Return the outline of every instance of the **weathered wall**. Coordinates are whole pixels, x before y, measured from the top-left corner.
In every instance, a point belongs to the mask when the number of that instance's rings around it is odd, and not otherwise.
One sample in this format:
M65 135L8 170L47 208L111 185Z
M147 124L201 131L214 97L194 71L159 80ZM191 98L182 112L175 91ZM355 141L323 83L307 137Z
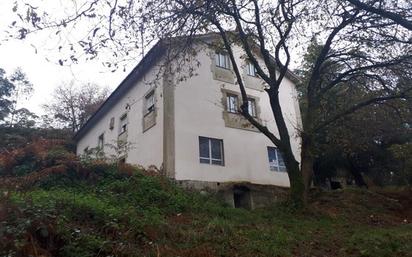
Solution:
M178 180L178 185L188 189L192 189L200 191L205 191L208 193L214 193L216 194L232 207L235 207L235 202L234 198L235 192L238 188L244 188L248 190L247 200L249 201L249 206L244 206L242 207L253 209L267 207L275 203L284 201L288 199L289 193L287 188L270 185L262 185L252 184L248 182L211 182L188 180Z
M115 144L119 133L119 119L124 113L128 113L128 131L127 140L132 144L132 148L128 154L126 162L146 166L154 164L158 167L164 165L167 176L180 180L206 181L213 182L234 182L243 181L259 184L268 184L289 187L288 173L270 171L267 150L267 146L274 146L264 135L252 128L241 128L231 115L225 115L224 91L240 92L231 71L217 72L214 61L214 51L210 49L200 50L197 58L201 64L196 71L198 75L176 84L175 79L179 75L173 74L158 81L156 88L156 124L144 132L143 119L144 97L154 86L152 82L157 72L157 68L150 70L123 98L113 105L108 113L79 140L77 150L80 155L86 147L92 148L97 146L99 134L105 133L105 142ZM292 146L296 159L300 160L300 143L296 128L300 127L300 115L297 100L297 92L291 80L285 79L280 89L281 103L291 135ZM244 64L242 70L245 80L248 94L256 99L258 118L272 131L277 134L275 122L271 111L268 97L263 90L264 85L261 79L247 75ZM225 166L202 164L199 161L199 136L223 139ZM109 129L110 117L115 117L115 125L113 130ZM241 51L237 49L237 59L245 64L240 57ZM105 152L110 153L110 149L105 146ZM163 115L165 109L168 115Z
M214 50L207 50L197 54L201 64L197 71L198 75L184 82L178 84L175 88L175 104L174 108L175 116L175 179L180 180L189 180L222 182L245 181L260 184L268 184L289 187L288 175L284 173L270 171L267 152L267 146L273 145L263 134L254 131L236 128L230 128L225 125L222 100L222 90L239 91L238 86L226 77L219 81L214 73ZM293 150L297 160L300 161L300 142L297 136L296 128L300 126L300 116L296 98L297 93L293 83L286 78L280 89L281 104L291 133ZM248 94L258 99L257 105L260 110L260 119L269 129L277 134L277 130L271 110L268 97L262 89L262 80L246 75L246 68L241 69L246 79ZM225 166L203 164L199 163L199 136L223 139ZM241 63L240 52L237 48L237 56Z
M104 132L105 143L115 145L118 138L119 132L120 117L127 112L128 122L127 141L131 143L131 148L126 157L126 161L130 163L142 165L146 167L152 165L161 166L163 162L163 94L162 81L156 84L152 83L156 74L158 71L158 67L154 67L138 81L135 82L135 86L130 89L122 99L112 106L110 111L87 132L79 141L77 145L77 154L82 154L86 147L92 148L97 146L98 142L98 136ZM144 96L154 88L156 100L155 109L155 125L151 127L146 125L148 129L144 131L143 121L144 111ZM111 117L115 118L114 130L108 129ZM104 152L108 155L113 153L109 146L104 146ZM128 106L131 108L126 108Z

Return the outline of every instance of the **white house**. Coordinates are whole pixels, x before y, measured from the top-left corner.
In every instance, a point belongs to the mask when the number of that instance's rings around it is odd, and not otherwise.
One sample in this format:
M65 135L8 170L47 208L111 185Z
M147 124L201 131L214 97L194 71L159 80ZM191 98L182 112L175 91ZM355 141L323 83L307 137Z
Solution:
M100 108L76 134L77 154L81 154L89 148L100 147L106 153L112 151L105 145L110 143L115 144L118 140L127 141L132 147L123 158L125 162L144 166L155 165L168 176L188 186L216 188L243 183L289 187L289 181L281 155L269 139L260 132L238 113L238 106L240 102L240 92L228 56L204 45L194 58L201 64L196 69L196 74L176 83L177 74L169 73L158 78L160 68L165 62L166 45L157 43L108 98ZM256 75L254 67L243 58L240 47L235 47L235 55L243 69L243 77L248 91L250 112L273 132L277 133L276 126L263 81ZM291 136L291 142L296 159L300 161L300 140L298 136L298 129L301 125L301 121L296 89L293 80L293 74L289 73L282 83L280 90L281 103ZM234 199L236 203L236 195L245 188L236 188Z

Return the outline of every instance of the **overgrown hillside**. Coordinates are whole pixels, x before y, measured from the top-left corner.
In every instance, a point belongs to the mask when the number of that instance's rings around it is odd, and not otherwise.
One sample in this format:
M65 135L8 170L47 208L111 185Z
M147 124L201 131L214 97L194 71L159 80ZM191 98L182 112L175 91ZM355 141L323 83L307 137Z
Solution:
M228 207L213 194L203 195L197 192L185 191L164 177L126 165L119 166L91 160L80 160L64 149L63 142L41 141L0 155L0 188L1 192L0 207L0 256L195 256L412 256L411 190L376 191L350 190L329 193L315 192L309 210L298 211L288 208L287 203L280 203L269 208L250 211Z

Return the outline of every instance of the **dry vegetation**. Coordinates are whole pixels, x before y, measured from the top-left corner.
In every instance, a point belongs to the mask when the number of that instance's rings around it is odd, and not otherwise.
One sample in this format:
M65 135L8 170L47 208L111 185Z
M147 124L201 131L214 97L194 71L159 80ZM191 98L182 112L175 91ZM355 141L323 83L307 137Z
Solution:
M370 191L354 189L332 192L313 192L309 210L297 211L292 209L284 202L268 208L250 211L228 207L213 195L205 196L176 187L173 182L154 173L149 173L127 165L120 166L101 162L80 160L71 153L65 150L64 141L48 141L40 140L18 149L2 153L0 157L0 192L0 256L224 256L412 256L412 189L375 189Z

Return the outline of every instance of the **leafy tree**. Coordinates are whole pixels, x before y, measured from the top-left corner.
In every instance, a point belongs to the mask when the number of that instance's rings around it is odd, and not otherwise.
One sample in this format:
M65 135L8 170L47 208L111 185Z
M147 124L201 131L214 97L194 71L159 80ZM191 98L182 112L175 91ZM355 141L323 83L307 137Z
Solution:
M34 126L36 123L36 119L38 119L38 116L27 109L25 108L20 108L14 112L14 127L22 127L29 128L34 127Z
M408 144L412 140L411 136L411 129L405 125L407 120L411 121L411 113L407 111L405 104L400 100L380 105L371 105L353 114L347 116L338 122L335 126L331 126L316 137L316 180L319 182L325 179L335 176L336 168L345 168L355 180L358 185L365 185L361 172L368 175L377 184L383 185L392 182L388 179L392 176L401 176L403 168L401 162L397 161L391 150L392 146Z
M4 120L9 114L11 111L12 102L9 98L11 95L15 87L14 84L4 75L6 74L4 70L0 68L0 122Z
M394 179L393 178L395 174L396 182L400 184L412 185L412 157L411 159L412 153L412 138L408 143L402 144L396 144L392 145L389 149L390 153L394 156L393 160L397 162L397 168L390 172L390 179Z
M95 112L108 96L108 89L102 89L98 86L94 84L86 84L79 87L75 86L73 80L69 83L63 83L55 89L52 102L44 106L48 113L58 121L64 127L70 128L72 132L76 132L81 126L83 126L90 116Z
M34 89L32 83L28 80L26 74L20 69L22 68L17 68L10 77L10 81L14 84L14 89L11 94L10 98L11 104L10 111L10 115L8 118L8 124L11 128L16 125L18 121L17 119L25 119L30 117L33 118L35 117L35 114L31 113L25 108L18 109L19 104L21 100L29 98L32 94ZM20 126L23 124L19 124Z
M247 120L272 141L283 153L291 186L291 195L294 202L299 205L306 201L313 175L313 165L316 149L315 139L317 135L343 118L369 105L408 97L410 86L400 87L394 77L386 75L402 70L406 73L411 72L411 32L388 19L384 19L376 14L345 1L331 0L318 1L286 0L272 1L242 0L203 1L183 0L168 0L164 1L138 0L106 2L95 0L76 8L74 13L65 17L53 17L48 13L41 13L37 7L26 5L21 17L29 22L31 26L14 24L18 29L18 37L23 38L33 32L48 28L56 28L59 35L72 31L77 25L87 29L88 33L82 39L67 46L72 52L72 56L59 62L77 61L77 44L89 59L94 58L103 49L111 48L117 58L126 58L138 48L161 38L163 43L174 46L168 56L176 60L193 60L184 56L195 54L193 47L198 41L196 35L204 33L214 33L218 40L218 47L225 50L229 55L242 97L241 112ZM300 161L298 156L294 156L290 142L291 131L286 121L279 98L279 89L285 77L291 74L289 70L291 62L296 62L295 57L291 52L305 49L315 35L320 39L319 50L313 57L314 61L308 69L306 79L301 86L302 97L305 108L302 117L304 126L301 130L302 143ZM247 95L240 69L241 64L237 63L233 53L235 46L240 46L245 52L245 57L255 66L257 74L266 84L266 90L278 130L273 132L248 113ZM358 94L356 100L349 103L342 101L337 105L324 104L325 95L344 99L346 91L361 86L367 94ZM398 1L390 1L385 7L397 12ZM412 9L411 2L401 2L407 11Z
M384 183L382 179L395 169L396 165L390 164L394 162L388 149L392 144L404 143L411 139L407 135L411 133L410 127L404 125L412 120L412 114L410 106L410 99L395 99L390 102L372 104L363 108L332 123L327 127L314 135L315 148L314 155L316 160L315 165L315 182L322 183L335 176L338 168L343 168L350 172L350 177L355 179L356 183L361 186L366 185L361 172L369 173L380 184ZM367 90L363 86L364 80L355 81L351 83L344 83L339 87L324 94L322 100L319 104L318 111L314 114L321 118L342 108L360 100L366 96L373 97L376 92ZM298 71L303 80L299 88L301 96L305 94L305 84L310 74L310 70L322 46L313 38L305 55L304 62L302 66L303 70ZM389 70L387 76L398 82L397 86L401 88L410 83L412 79L408 73L400 73L396 70ZM326 83L330 83L328 74L339 71L340 67L332 63L323 70L322 79ZM305 97L302 97L302 109L306 109Z
M26 74L20 69L22 68L18 68L8 77L6 77L4 69L0 69L0 121L5 121L10 128L16 125L16 119L25 119L30 117L34 118L35 115L31 112L29 116L29 112L26 108L18 109L18 106L21 100L30 96L33 90L33 86L27 78Z

